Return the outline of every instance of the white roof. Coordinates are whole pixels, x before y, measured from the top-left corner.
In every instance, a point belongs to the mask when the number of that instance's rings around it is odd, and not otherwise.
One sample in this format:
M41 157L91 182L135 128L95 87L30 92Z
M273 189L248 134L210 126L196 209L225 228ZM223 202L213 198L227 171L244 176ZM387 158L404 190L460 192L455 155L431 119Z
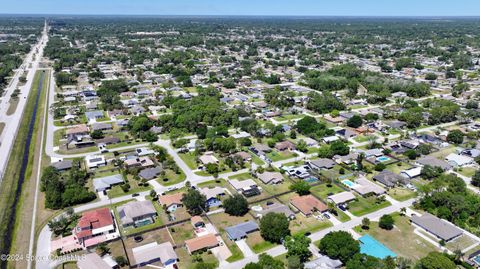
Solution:
M453 163L459 166L461 166L472 163L473 162L473 158L467 156L455 154L456 153L451 153L445 158L449 163Z
M250 189L251 186L257 186L257 185L254 180L250 179L245 180L241 181L235 180L237 179L228 180L230 181L228 182L237 190L246 190Z
M157 242L154 242L138 247L132 249L133 256L136 264L146 263L160 257L160 261L163 263L171 259L176 259L178 258L175 252L171 243L167 242L161 244L157 244Z
M413 178L419 176L420 176L422 168L423 167L415 167L410 169L402 171L401 174L409 178Z
M337 204L341 204L355 199L356 198L354 194L350 192L345 191L345 192L338 193L330 196L328 196L328 199L332 201L333 203Z

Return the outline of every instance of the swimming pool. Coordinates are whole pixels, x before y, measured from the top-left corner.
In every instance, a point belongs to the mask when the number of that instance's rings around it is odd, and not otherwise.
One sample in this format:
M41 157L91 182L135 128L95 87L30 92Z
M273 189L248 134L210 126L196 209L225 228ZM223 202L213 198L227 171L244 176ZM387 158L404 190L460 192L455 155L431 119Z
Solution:
M480 255L478 255L474 257L473 260L477 265L480 265Z
M381 156L379 157L378 157L375 159L379 162L386 162L391 160L392 159L386 156Z
M356 184L351 181L347 179L340 182L344 183L343 184L351 188L353 188L355 185Z
M367 234L359 238L360 243L361 241L360 248L360 253L366 254L380 259L383 259L389 256L393 258L397 256L397 255L385 246L376 240L372 237Z
M318 181L318 178L314 177L310 177L303 180L307 182L309 183L312 183Z

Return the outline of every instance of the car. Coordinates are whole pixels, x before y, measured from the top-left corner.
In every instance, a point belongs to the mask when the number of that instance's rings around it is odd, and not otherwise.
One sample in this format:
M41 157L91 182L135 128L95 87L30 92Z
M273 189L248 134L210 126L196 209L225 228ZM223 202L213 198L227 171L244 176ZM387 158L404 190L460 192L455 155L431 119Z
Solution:
M143 241L143 237L140 235L138 235L134 237L134 241L137 243L142 242Z
M343 211L346 211L347 210L347 206L345 205L339 205L338 208Z
M324 217L327 219L330 219L330 215L326 213L324 213L323 216Z
M275 203L271 201L267 201L266 205L271 205Z
M141 194L137 193L135 193L131 195L133 196L131 197L137 197Z

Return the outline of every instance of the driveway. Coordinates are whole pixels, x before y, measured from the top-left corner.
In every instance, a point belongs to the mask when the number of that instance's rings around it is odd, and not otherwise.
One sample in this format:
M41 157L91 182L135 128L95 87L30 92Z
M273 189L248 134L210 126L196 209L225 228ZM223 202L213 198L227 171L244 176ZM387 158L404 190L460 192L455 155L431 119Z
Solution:
M250 248L246 242L246 240L244 239L236 241L235 242L246 258L247 257L254 256L255 254Z

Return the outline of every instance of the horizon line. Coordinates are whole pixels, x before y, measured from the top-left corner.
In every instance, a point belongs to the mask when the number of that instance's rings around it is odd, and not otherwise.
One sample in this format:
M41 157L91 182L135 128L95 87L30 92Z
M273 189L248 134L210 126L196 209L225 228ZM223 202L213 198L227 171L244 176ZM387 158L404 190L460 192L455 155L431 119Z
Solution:
M287 17L320 18L480 18L480 15L299 15L291 14L287 15L277 14L268 14L264 15L258 14L211 14L104 14L100 13L96 14L86 14L64 13L1 13L0 11L0 16L111 16L126 17L130 16L143 17Z

